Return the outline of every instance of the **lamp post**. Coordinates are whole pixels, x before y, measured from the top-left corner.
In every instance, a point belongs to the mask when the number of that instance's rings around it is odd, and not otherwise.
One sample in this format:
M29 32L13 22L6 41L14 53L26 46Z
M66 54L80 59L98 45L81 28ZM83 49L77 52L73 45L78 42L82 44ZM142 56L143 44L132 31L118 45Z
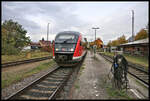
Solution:
M99 27L95 28L97 27L93 27L92 29L95 29L95 43L96 41L96 29L99 29ZM96 45L95 44L93 48L94 50L94 59L95 57L96 49Z
M99 27L95 28L97 27L93 27L92 29L95 29L95 42L96 40L96 29L99 29Z

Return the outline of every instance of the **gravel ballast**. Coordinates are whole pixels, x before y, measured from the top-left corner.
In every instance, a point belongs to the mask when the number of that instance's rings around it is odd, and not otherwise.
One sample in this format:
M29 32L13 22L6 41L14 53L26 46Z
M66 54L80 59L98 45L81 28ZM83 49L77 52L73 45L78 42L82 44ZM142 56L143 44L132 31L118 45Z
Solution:
M50 68L46 70L42 70L41 72L34 74L33 75L26 78L25 78L19 82L13 84L3 89L2 90L2 94L1 99L5 99L9 96L15 92L16 92L21 89L25 86L29 84L31 82L37 79L46 73L47 73L56 67L57 67L57 64L53 64Z

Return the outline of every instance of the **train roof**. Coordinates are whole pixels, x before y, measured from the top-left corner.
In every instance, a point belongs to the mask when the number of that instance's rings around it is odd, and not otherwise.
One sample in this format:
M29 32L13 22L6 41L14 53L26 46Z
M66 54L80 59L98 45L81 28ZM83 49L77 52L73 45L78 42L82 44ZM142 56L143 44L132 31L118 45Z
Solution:
M79 36L81 33L74 31L62 31L64 32L59 32L58 35L63 34L74 34Z

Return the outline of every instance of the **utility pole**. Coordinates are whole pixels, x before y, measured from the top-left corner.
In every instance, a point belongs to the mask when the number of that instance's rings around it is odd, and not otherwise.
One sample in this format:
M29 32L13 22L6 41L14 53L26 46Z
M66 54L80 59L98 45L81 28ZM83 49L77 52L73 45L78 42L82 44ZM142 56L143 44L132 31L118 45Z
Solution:
M149 22L146 26L146 31L149 37Z
M47 40L48 42L48 38L49 30L49 24L51 23L48 23L47 28Z
M132 10L132 43L134 40L134 10Z

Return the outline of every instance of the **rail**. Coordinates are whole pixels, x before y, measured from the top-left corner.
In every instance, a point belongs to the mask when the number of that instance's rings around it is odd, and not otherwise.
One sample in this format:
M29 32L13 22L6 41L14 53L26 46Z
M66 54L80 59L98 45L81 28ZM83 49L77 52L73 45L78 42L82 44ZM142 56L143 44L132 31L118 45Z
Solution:
M56 98L58 95L63 89L63 88L66 84L70 77L74 71L75 69L79 69L86 55L85 55L81 62L80 61L79 65L71 67L62 67L56 66L55 68L44 75L35 80L29 84L25 86L25 87L5 98L5 100L20 99L39 99L37 100L41 99L43 100L44 99L48 100L52 99L56 99Z
M128 67L129 65L129 68L128 73L134 77L141 81L148 86L149 86L149 75L148 71L146 71L142 69L139 68L141 67L135 67L138 65L134 65L134 64L129 62ZM102 54L99 54L102 56L108 61L112 63L113 61L112 57ZM131 66L131 64L132 64L132 65ZM133 73L134 73L134 74L133 75ZM139 76L139 74L140 74L140 75ZM143 79L143 77L144 77L144 78Z
M28 63L40 61L48 59L51 59L53 57L51 56L46 56L48 57L37 58L25 60L12 62L4 63L0 66L2 66L2 68L12 66L23 64Z
M49 72L42 76L36 80L35 80L23 88L9 96L10 97L5 98L6 100L8 99L12 100L10 99L25 99L27 98L23 96L27 95L29 97L26 99L39 99L37 98L41 99L44 97L42 96L46 97L43 99L54 99L56 95L56 93L58 93L64 85L65 83L68 79L71 74L72 70L71 68L63 68L57 67L55 68ZM29 95L26 94L32 91L30 90L33 90L36 89L40 91L42 91L43 88L43 93L38 95L38 97L34 97L35 94L36 96L36 93L38 94L39 92L35 92L34 92ZM53 93L49 93L49 95L43 95L45 94L44 91L43 87L48 88L49 86L49 88L51 87L52 91L51 89L51 92ZM62 72L63 70L61 69L67 69L65 70L69 69L67 73ZM44 82L49 82L49 84L50 85L44 85ZM55 87L55 90L52 89L52 88L54 88L54 85L52 83L56 84ZM51 77L55 74L57 74L57 76ZM40 89L40 86L36 86L38 85L42 85ZM51 78L51 80L49 81L48 80ZM57 82L58 84L55 83Z
M148 70L144 69L146 67L136 64L132 63L128 61L128 66L129 66L138 70L147 74L149 74ZM113 57L103 54L99 53L99 54L103 56L107 56L107 57L112 59Z

